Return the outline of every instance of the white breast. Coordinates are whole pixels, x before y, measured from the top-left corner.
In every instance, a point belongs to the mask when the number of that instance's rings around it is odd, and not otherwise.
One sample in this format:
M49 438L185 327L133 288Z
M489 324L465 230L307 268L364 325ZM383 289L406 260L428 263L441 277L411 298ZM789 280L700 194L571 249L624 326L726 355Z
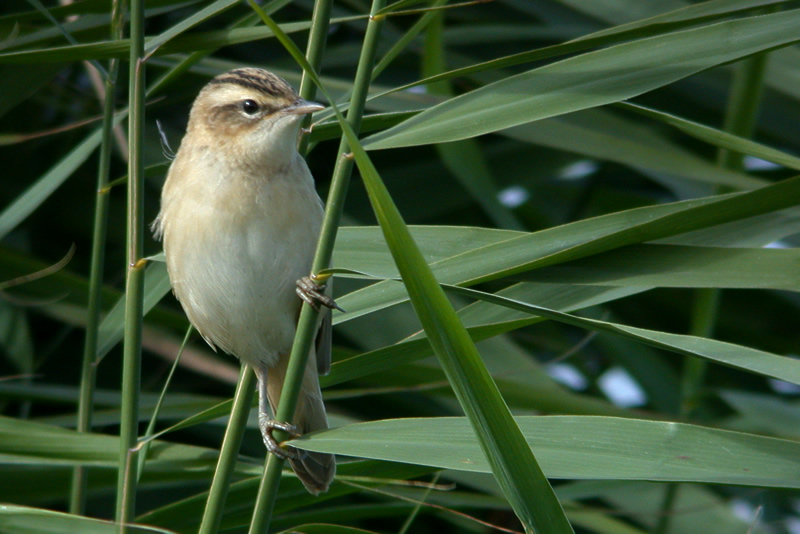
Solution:
M191 321L209 343L252 364L259 361L273 366L279 354L290 351L301 301L295 293L295 281L310 272L322 218L322 206L305 162L298 155L283 172L272 176L232 177L208 157L176 159L170 171L170 177L177 169L196 178L165 185L161 219L168 270L173 288ZM196 173L186 173L190 166L214 175L199 180Z

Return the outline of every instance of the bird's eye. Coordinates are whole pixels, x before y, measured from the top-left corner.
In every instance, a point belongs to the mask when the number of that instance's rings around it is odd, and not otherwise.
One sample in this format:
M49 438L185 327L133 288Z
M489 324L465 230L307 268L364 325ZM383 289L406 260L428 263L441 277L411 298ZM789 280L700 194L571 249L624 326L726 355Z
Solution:
M260 109L259 104L255 101L251 99L248 99L243 101L241 105L244 112L249 115L254 115L258 113Z

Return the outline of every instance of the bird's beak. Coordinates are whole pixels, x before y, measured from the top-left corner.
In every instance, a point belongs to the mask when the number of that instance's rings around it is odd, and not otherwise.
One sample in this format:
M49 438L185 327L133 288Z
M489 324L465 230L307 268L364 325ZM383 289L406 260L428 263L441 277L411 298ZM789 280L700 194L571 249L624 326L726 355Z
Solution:
M304 115L319 111L326 107L316 102L307 101L303 99L298 99L289 106L283 109L283 111L288 114Z

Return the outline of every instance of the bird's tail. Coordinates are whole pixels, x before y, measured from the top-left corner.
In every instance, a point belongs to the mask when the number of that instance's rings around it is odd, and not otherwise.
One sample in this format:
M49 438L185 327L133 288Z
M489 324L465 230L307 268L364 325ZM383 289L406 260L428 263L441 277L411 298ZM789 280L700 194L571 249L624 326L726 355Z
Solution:
M294 417L291 421L302 435L318 430L328 429L328 422L325 407L323 403L315 361L314 354L312 353L305 371L302 385ZM297 451L304 455L298 460L290 460L290 465L307 490L314 496L327 491L334 477L336 468L334 455L307 451ZM275 414L285 376L288 357L281 357L278 365L270 369L267 375L267 395L271 410Z

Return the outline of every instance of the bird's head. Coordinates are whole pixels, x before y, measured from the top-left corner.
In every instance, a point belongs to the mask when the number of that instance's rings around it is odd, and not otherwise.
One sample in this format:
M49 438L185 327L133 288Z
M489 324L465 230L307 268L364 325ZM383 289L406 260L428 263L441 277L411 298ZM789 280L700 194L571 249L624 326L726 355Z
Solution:
M274 159L283 155L295 155L298 131L302 116L323 109L322 105L302 99L286 81L266 70L253 68L242 68L230 71L216 77L204 87L194 102L190 116L187 133L195 138L200 136L209 142L211 147L247 154L247 158L265 158Z

